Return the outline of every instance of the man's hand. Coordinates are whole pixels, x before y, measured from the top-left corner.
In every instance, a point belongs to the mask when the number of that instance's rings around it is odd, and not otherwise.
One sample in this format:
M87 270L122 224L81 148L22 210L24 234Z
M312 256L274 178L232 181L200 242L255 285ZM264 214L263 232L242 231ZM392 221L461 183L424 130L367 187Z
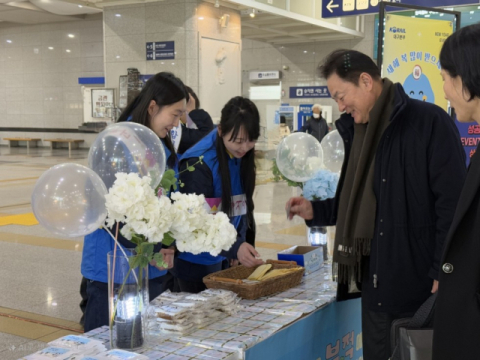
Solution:
M165 249L161 249L160 253L163 255L163 261L168 264L166 268L158 266L157 265L155 261L153 259L149 264L158 268L158 269L163 271L164 270L171 269L173 266L174 259L174 255L175 251L173 247L171 248Z
M290 220L296 215L301 217L306 220L313 220L313 207L311 202L303 197L293 197L288 200L286 204L285 208L287 212L287 218Z
M247 266L248 267L252 267L263 264L264 262L263 260L259 259L256 258L261 256L260 255L255 249L253 246L245 242L240 247L237 253L237 257L239 262L243 265Z
M439 284L438 280L434 280L431 292L432 294L437 292L438 290L438 284Z

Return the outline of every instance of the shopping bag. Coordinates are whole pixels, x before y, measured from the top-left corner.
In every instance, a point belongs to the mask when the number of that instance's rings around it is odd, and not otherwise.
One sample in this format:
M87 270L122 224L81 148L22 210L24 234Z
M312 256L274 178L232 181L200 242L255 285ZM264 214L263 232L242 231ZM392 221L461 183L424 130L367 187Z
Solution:
M391 341L392 353L391 360L432 360L433 328L432 330L434 308L436 299L436 293L428 298L417 311L413 317L395 320L392 324L391 331Z

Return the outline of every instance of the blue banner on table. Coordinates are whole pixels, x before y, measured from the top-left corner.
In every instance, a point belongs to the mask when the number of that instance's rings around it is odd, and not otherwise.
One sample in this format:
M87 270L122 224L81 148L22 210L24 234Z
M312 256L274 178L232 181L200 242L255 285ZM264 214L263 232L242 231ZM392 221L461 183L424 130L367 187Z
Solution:
M305 360L332 360L349 359L358 360L363 357L363 351L361 325L361 299L357 299L341 302L334 302L297 321L245 351L245 360L263 360L267 359L284 360L300 359Z
M371 14L379 12L379 0L322 0L322 18L327 18L357 15ZM398 2L404 5L412 5L426 7L434 7L455 6L479 3L478 1L466 0L403 0L399 1L391 1L394 2ZM398 10L398 8L392 7L387 10Z
M289 97L292 98L330 98L331 96L328 90L327 86L308 86L304 87L289 87Z
M161 42L146 42L146 60L164 60L175 59L175 50L174 41L165 41Z
M480 142L480 125L473 123L461 123L456 120L454 120L459 130L462 144L464 148L466 155L466 163L468 167L471 158L476 151L477 146Z

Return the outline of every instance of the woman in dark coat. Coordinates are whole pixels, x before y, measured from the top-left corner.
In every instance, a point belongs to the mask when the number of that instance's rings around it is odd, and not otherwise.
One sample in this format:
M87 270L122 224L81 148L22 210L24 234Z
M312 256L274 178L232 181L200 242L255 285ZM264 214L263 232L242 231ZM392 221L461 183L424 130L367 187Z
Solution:
M439 277L439 289L435 313L433 351L433 360L479 359L480 357L476 348L480 338L480 150L472 157L467 176L445 244ZM455 110L459 122L480 122L480 23L458 30L445 41L440 56L445 96Z

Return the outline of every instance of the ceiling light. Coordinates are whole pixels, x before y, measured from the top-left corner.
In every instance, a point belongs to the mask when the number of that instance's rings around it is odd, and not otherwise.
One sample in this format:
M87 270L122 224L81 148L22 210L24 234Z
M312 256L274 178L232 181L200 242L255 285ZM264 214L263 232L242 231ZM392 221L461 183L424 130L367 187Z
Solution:
M219 0L215 0L214 8L215 7L217 8L220 7Z
M253 18L254 18L256 14L256 10L252 8L251 10L250 8L249 15L252 19Z
M474 11L470 11L470 14L474 14Z
M205 18L203 16L199 16L198 18L199 20L203 20Z
M67 50L66 48L66 52L69 53L72 51L68 49Z
M68 34L69 39L70 38L74 38L76 36L73 34Z
M55 48L53 47L48 47L49 50L53 50Z
M121 14L115 14L116 17L121 17Z
M83 8L83 6L82 5L78 5L79 8Z
M7 43L12 43L12 40L6 40Z
M118 59L121 57L118 55L115 57Z
M305 50L304 53L305 53L309 52Z

